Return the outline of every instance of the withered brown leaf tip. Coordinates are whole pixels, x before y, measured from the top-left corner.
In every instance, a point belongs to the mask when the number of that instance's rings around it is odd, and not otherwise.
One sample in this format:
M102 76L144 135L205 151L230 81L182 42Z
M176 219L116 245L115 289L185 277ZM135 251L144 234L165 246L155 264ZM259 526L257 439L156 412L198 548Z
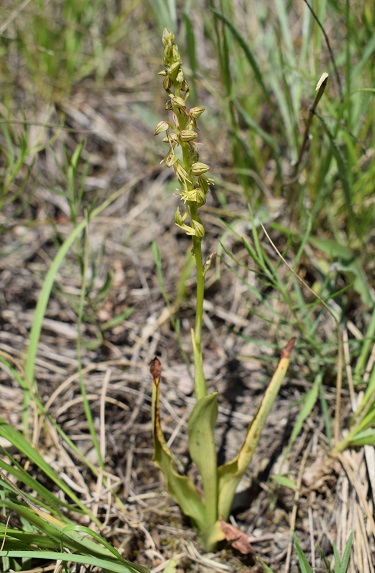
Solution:
M156 355L150 363L150 372L154 380L159 379L160 379L162 371L162 368L160 360L159 360Z

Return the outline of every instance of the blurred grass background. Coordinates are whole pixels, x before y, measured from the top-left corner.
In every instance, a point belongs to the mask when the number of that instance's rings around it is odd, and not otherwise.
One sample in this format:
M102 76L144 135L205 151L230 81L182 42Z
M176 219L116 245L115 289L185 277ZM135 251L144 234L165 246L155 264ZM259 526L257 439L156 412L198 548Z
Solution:
M183 239L171 247L166 236L178 234L172 223L175 207L174 184L159 163L163 153L152 133L157 122L166 117L161 86L161 33L166 26L175 32L191 88L190 103L203 105L201 160L209 164L217 182L204 212L208 222L207 249L219 252L216 275L208 285L207 326L213 340L217 339L224 353L245 362L249 357L266 363L275 359L271 353L290 336L299 335L294 377L307 381L304 405L290 435L289 450L314 406L319 403L329 444L334 436L334 408L340 417L340 406L332 391L340 371L337 323L343 328L346 339L344 395L355 404L357 392L365 390L365 402L360 411L371 414L375 381L373 362L375 247L374 75L375 17L372 1L326 0L315 2L271 0L263 2L227 1L190 2L125 0L27 0L16 2L4 0L0 8L0 206L2 290L3 359L15 352L23 393L16 422L37 443L32 427L33 404L41 417L47 393L35 372L43 320L59 317L58 338L64 323L78 329L78 343L68 329L67 340L73 340L77 370L119 348L122 354L130 347L133 362L144 361L157 344L174 359L171 343L186 350L181 332L190 313L190 262ZM166 301L177 292L177 304L173 307L174 333L164 332L167 341L147 344L149 332L143 325L166 303L154 293L162 291ZM103 460L82 378L80 387L89 431L101 467ZM323 71L329 74L326 90L311 119L316 85ZM211 301L219 279L228 296L218 317ZM370 417L364 437L353 436L353 444L362 445L374 439L374 419ZM145 260L154 238L159 238L162 262ZM271 247L262 224L284 258L311 290L302 285ZM128 267L130 290L120 296L118 284ZM87 236L88 222L97 218L101 231ZM62 246L68 238L74 246L70 259ZM252 329L245 326L250 317L262 319ZM28 315L38 302L40 311L33 320ZM152 288L142 299L140 292L150 282ZM49 283L44 282L49 267L54 270ZM237 304L239 291L245 302Z

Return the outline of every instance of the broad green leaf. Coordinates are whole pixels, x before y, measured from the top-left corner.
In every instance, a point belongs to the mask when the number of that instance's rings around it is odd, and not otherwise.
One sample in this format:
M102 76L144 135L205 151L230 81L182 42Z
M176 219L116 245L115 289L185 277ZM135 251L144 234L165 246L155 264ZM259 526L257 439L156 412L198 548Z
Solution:
M214 431L218 413L217 397L217 393L214 393L198 400L195 405L191 413L188 424L189 442L189 449L191 457L198 468L202 479L205 499L206 515L206 522L207 526L214 524L218 518L217 509L217 457L214 436Z
M218 468L219 510L219 516L222 516L224 520L228 519L231 507L237 486L247 469L250 463L259 441L261 433L286 373L289 365L291 352L296 339L292 339L283 350L279 363L253 419L248 428L245 440L237 456L231 461L226 463Z
M152 420L154 447L153 463L161 469L167 482L167 491L180 507L184 514L191 518L200 531L203 531L205 527L205 515L203 503L192 481L187 476L182 476L177 472L173 458L167 444L161 427L159 399L160 395L160 376L155 376L152 371L153 378L152 391Z

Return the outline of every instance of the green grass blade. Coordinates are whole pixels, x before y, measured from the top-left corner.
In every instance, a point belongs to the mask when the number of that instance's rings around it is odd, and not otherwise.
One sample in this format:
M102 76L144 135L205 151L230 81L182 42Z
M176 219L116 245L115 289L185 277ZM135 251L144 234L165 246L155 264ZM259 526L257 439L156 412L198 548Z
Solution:
M223 22L224 22L227 27L230 31L242 49L248 62L254 73L255 78L261 88L266 99L270 105L274 110L274 104L272 100L268 89L263 80L263 76L261 71L251 50L248 44L241 34L231 21L222 14L213 9L214 16Z
M80 555L68 553L48 551L8 551L4 550L0 552L0 558L6 557L11 558L44 560L49 562L58 561L62 561L66 563L75 563L85 565L89 565L110 573L149 573L148 569L142 566L128 562L113 562L108 559L99 558L88 555Z
M285 457L287 456L293 444L300 432L302 428L303 424L311 412L315 405L317 400L323 377L323 372L319 371L315 378L312 388L307 392L303 398L303 404L293 428L284 456Z
M347 573L349 563L353 540L353 532L351 532L349 536L347 541L342 559L341 564L339 571L339 573Z
M177 25L177 21L176 4L175 0L154 0L149 2L150 5L155 15L155 18L158 24L161 33L165 27L172 31L176 33Z
M77 329L78 333L77 342L77 356L80 393L82 398L85 415L92 441L101 469L104 469L104 462L97 435L89 402L87 398L87 394L84 380L82 364L82 330L83 318L86 296L89 259L89 252L87 240L88 228L88 221L86 220L85 234L83 244L82 269L82 277L81 284L77 317Z
M362 447L367 445L374 446L375 444L375 429L368 429L363 431L362 431L357 434L352 438L350 440L348 447Z
M25 377L30 389L35 390L34 381L34 374L36 357L44 316L50 296L53 285L58 271L67 254L74 243L86 226L86 219L75 228L61 246L46 276L38 301L35 311L33 323L30 334L30 340L25 367Z
M20 482L26 485L32 491L37 493L40 497L39 502L44 507L53 513L61 517L63 515L59 508L60 507L70 508L70 506L58 498L45 487L28 472L18 465L14 459L5 450L3 455L8 455L12 461L17 467L10 465L0 458L0 468L16 478ZM10 488L8 483L1 480L2 476L0 472L0 482L3 488ZM31 501L36 501L33 497L27 493L23 494Z
M298 561L301 573L313 573L313 571L301 547L295 534L293 532L293 536L294 544L296 549Z
M319 389L320 399L323 416L324 422L325 424L326 434L328 441L329 446L331 446L332 442L332 423L329 411L327 400L324 394L324 389L322 384Z
M39 296L34 315L32 327L30 332L28 349L25 366L25 379L29 392L25 392L24 411L24 426L25 432L27 432L28 422L28 405L31 398L31 394L37 395L34 377L35 365L37 353L42 327L44 317L54 282L59 269L71 247L87 225L86 218L75 227L71 233L61 246L47 273ZM97 208L96 208L88 215L89 221L93 220L119 197L134 186L143 176L140 176L135 178L115 192Z
M44 459L36 449L26 440L24 436L11 426L4 420L0 418L0 435L12 443L16 447L18 451L25 455L28 459L34 463L78 506L85 514L89 515L92 520L99 525L100 523L98 519L92 514L71 489L55 472L51 466Z
M372 346L375 340L375 304L371 316L370 321L364 339L354 372L354 381L359 384L365 370L367 361L371 351ZM368 385L364 399L365 399L369 392L370 395L375 388L375 367L372 374L373 383L374 387L370 389L371 383Z
M336 141L334 136L327 124L320 114L316 113L330 142L333 154L336 160L338 177L341 181L345 200L345 206L347 210L350 227L353 232L360 238L360 231L356 224L355 214L353 208L353 195L351 175L348 168L347 163L339 146Z
M3 500L0 504L21 517L24 521L24 528L26 523L37 529L45 535L45 541L43 545L52 548L55 546L67 548L72 551L86 555L98 559L106 559L108 563L121 563L126 566L133 565L122 558L115 548L95 532L86 527L75 525L65 517L61 521L55 518L35 505L27 507L19 503ZM8 540L6 536L5 540L4 549L8 550L7 544ZM17 539L22 539L22 536L16 534ZM135 570L139 567L134 565Z

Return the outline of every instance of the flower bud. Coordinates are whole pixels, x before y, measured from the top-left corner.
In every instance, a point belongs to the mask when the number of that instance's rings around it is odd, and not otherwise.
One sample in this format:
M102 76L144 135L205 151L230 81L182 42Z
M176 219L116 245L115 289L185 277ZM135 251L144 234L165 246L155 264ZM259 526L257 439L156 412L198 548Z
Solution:
M195 119L199 118L205 110L205 108L200 106L196 106L196 107L191 108L189 112L189 115Z
M168 93L172 87L172 81L170 77L168 76L166 76L163 81L163 87Z
M172 59L174 62L178 61L182 66L182 61L179 52L178 47L177 45L173 43L172 50Z
M192 141L198 137L198 135L195 131L189 130L181 130L180 135L181 140L184 142Z
M206 193L200 188L196 188L196 201L199 207L205 204L206 202Z
M170 167L174 165L178 160L178 158L174 153L172 150L167 156L165 159L165 162L168 167Z
M197 176L202 174L209 170L209 166L206 164L200 162L196 162L191 166L191 170L193 174Z
M178 82L180 84L186 83L184 81L184 76L183 71L181 68L176 77L176 82ZM186 91L183 89L182 87L182 91Z
M180 196L181 200L185 203L189 201L192 202L196 202L196 189L188 189L184 188L180 193Z
M181 61L176 61L170 65L168 71L169 76L173 77L177 75L181 65L180 62Z
M162 41L164 46L171 45L173 44L174 40L174 36L173 32L172 32L166 28L163 30Z
M160 121L157 125L154 132L154 135L157 135L165 131L169 128L169 123L166 121Z
M191 225L195 232L195 236L200 239L204 239L203 238L205 234L204 228L202 223L198 221L194 220L192 220L191 223Z
M172 95L171 94L171 98L170 98L173 104L180 108L184 108L186 107L186 103L184 99L178 96Z
M171 146L175 147L177 143L178 145L178 137L176 133L172 132L168 132L167 135L168 142L169 142Z

